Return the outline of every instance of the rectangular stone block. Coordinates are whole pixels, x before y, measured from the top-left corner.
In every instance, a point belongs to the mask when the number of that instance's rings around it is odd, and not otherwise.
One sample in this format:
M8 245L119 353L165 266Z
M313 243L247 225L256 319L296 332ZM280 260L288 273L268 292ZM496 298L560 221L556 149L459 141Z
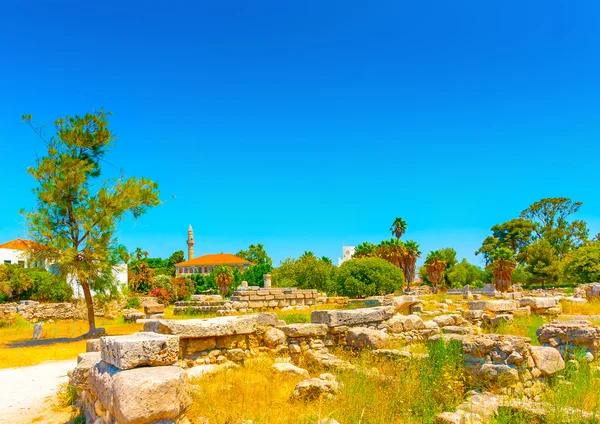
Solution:
M179 336L159 334L148 332L142 332L130 335L118 336L106 336L100 338L101 350L101 356L103 361L116 367L123 370L131 369L141 366L155 366L172 365L177 361L179 354Z
M199 338L214 337L241 334L250 334L256 331L260 316L256 314L251 315L231 316L203 319L179 320L158 320L146 321L144 324L144 331L151 331L162 334L171 334L180 336L182 338Z
M285 295L281 294L276 294L275 296L274 294L274 299L277 300L281 300L285 299Z
M364 308L352 310L321 310L313 311L311 315L311 323L327 324L330 327L344 326L350 326L381 322L390 318L394 315L394 307L375 307L373 308Z
M532 310L545 309L555 307L559 304L559 299L554 297L525 297L518 300L521 307L529 306Z
M90 392L97 398L101 405L92 405L91 407L100 407L108 410L117 422L121 424L133 424L163 422L176 422L185 411L191 402L188 391L185 371L181 368L172 366L149 367L126 370L120 370L102 361L92 367L89 373L89 380Z
M266 295L268 296L264 296L264 300L267 301L273 300L276 298L272 295Z
M287 337L293 338L308 337L323 337L327 335L328 330L328 326L325 324L304 324L300 323L298 324L291 324L279 327L283 331Z
M147 315L159 314L164 313L164 305L160 304L149 304L144 306L144 313Z
M265 306L265 302L261 300L262 301L249 301L248 303L248 307L253 308L261 308Z
M516 307L516 302L512 300L481 300L477 301L472 301L468 302L469 308L471 310L484 310L490 312L509 312L513 311Z
M251 296L250 295L248 300L253 301L260 301L264 300L264 296L254 295Z

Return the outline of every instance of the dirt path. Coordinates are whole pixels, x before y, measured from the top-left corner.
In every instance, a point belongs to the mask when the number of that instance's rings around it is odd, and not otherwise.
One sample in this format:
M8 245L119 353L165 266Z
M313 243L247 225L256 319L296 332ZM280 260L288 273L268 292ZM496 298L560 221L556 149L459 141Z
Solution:
M61 421L46 421L51 412L51 406L53 398L61 384L68 381L67 372L73 369L76 365L76 359L61 361L48 361L35 366L16 368L0 369L0 423L57 422ZM42 421L37 419L41 412L45 417Z

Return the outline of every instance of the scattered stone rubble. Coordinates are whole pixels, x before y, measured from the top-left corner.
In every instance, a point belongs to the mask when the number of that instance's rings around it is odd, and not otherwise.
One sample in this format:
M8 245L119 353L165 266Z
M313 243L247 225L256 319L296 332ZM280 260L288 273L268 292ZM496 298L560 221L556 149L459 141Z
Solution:
M99 342L88 344L88 350L100 350L81 355L71 378L79 393L86 418L95 424L173 422L183 421L189 400L186 382L242 365L250 357L268 353L276 357L275 372L302 378L290 398L306 401L323 396L335 396L340 385L329 373L312 379L304 366L315 365L325 370L354 369L352 364L335 356L328 350L336 345L353 349L370 349L374 356L390 360L401 360L416 356L406 351L387 348L391 341L410 343L446 338L459 340L462 344L465 368L473 384L493 387L500 393L538 401L548 379L565 367L564 350L572 345L582 347L595 357L600 347L600 329L587 322L553 322L540 328L538 336L543 346L532 346L529 338L508 335L482 334L478 324L511 320L516 311L544 311L558 306L558 299L522 297L516 300L505 299L464 302L470 308L452 314L440 307L441 314L426 322L417 314L405 315L401 313L421 304L412 296L401 296L384 300L389 306L342 310L314 310L311 315L311 323L287 324L269 312L204 319L180 320L144 319L144 332L128 336L102 337ZM493 404L491 410L497 410L496 402L479 393L454 412L438 417L438 421L465 423L473 416L488 417L478 405ZM220 300L203 298L196 301L216 302Z
M583 349L589 362L598 357L600 350L600 327L593 325L590 321L584 320L566 321L556 320L544 325L537 330L537 335L538 339L542 345L552 347L557 349L565 359L568 353L574 354L576 349Z
M573 297L575 298L586 299L587 301L596 300L600 300L600 283L594 282L595 283L583 284L575 288Z

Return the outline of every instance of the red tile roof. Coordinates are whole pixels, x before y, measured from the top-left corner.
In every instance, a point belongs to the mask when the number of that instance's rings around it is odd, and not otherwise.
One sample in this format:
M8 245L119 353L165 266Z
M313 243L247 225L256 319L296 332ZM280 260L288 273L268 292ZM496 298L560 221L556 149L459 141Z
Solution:
M222 253L220 254L211 254L200 256L190 260L175 264L176 267L183 266L203 266L226 265L241 265L245 264L252 265L252 263L242 258L236 256L232 254L226 254Z
M0 248L2 248L20 250L27 250L27 248L31 247L42 246L42 245L31 240L15 239L0 245Z

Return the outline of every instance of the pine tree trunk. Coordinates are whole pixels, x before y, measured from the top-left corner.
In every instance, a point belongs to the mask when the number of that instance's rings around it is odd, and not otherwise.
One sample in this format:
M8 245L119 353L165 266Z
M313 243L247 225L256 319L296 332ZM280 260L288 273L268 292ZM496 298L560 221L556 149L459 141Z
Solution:
M88 319L89 330L86 337L91 338L95 336L96 332L95 320L94 309L93 301L90 288L87 282L82 282L82 287L86 303Z

